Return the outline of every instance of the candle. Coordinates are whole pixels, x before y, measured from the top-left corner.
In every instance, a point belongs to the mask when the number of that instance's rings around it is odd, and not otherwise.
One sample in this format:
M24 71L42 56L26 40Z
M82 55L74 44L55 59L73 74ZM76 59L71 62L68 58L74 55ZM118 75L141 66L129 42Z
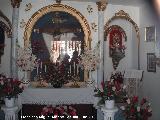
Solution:
M38 67L40 66L37 66L37 76L38 74Z
M71 73L71 64L70 66L70 75Z
M45 73L47 69L47 68L46 64L45 67Z
M41 70L42 68L42 61L41 63Z
M78 74L78 63L77 65L77 76Z
M75 74L75 61L74 63L74 76Z

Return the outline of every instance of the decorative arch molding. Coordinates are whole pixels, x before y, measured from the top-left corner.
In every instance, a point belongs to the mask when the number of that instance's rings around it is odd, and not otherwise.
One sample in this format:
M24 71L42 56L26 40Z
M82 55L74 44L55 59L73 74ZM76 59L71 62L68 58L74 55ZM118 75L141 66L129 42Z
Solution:
M115 15L113 17L109 19L105 25L104 30L105 38L106 36L106 34L108 31L109 24L113 21L117 19L123 19L131 23L135 29L137 38L138 53L138 69L140 69L140 31L138 26L131 18L128 13L127 13L122 10L118 11L120 12L115 13ZM103 39L106 40L106 39L107 38Z
M11 38L12 32L12 26L10 20L5 16L1 10L0 11L0 25L4 30L6 32L8 37Z
M70 14L76 18L80 23L83 29L84 33L84 35L85 45L89 47L90 49L91 45L91 31L89 27L89 25L86 19L80 12L73 8L69 6L61 4L52 4L54 5L49 5L44 7L40 9L35 13L32 16L27 23L26 26L24 33L24 46L27 46L29 43L32 31L33 28L38 19L42 17L44 15L50 12L59 11L66 12Z

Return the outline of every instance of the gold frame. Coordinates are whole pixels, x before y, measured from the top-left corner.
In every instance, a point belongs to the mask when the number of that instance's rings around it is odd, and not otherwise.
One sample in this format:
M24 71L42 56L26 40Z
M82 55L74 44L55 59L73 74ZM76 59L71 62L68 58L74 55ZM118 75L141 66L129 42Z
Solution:
M145 41L148 42L156 42L156 27L154 25L152 26L145 27Z
M80 23L83 29L85 35L84 36L85 43L86 47L92 48L91 47L91 31L89 27L89 25L86 19L85 18L80 12L73 8L69 6L61 4L52 4L54 5L49 5L44 7L40 9L35 13L32 16L27 23L25 28L24 35L24 45L25 47L28 46L30 39L32 31L33 28L38 19L42 17L44 15L50 12L59 11L67 12L68 13L75 17L76 17L76 18Z
M66 5L60 4L52 4L54 5L49 5L44 7L40 9L32 15L28 22L27 22L24 33L24 46L26 47L28 46L30 42L30 38L31 36L32 30L35 24L39 19L40 18L44 15L50 12L59 11L66 12L70 14L76 18L80 23L84 32L85 47L89 47L90 50L91 48L91 31L88 23L85 17L78 11L76 9ZM84 75L84 80L85 82L88 78L88 73L87 71L83 71L85 72Z
M105 37L106 35L107 30L108 32L109 25L113 20L118 19L123 19L131 23L134 27L136 32L137 38L138 53L138 69L140 69L140 31L138 26L131 18L128 13L127 13L122 10L118 11L120 12L115 13L115 15L111 18L109 19L105 25L104 29Z

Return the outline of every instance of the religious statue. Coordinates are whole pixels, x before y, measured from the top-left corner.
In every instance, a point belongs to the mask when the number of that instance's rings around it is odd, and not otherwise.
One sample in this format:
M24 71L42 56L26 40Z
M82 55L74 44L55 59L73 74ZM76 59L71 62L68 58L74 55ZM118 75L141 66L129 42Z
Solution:
M113 27L110 32L109 35L110 35L109 38L110 39L109 43L110 53L109 52L110 56L111 58L112 56L113 68L115 69L117 68L120 61L122 59L125 57L125 50L126 48L123 44L123 38L127 38L126 37L125 33L122 28L118 26L119 27L115 26L110 26Z

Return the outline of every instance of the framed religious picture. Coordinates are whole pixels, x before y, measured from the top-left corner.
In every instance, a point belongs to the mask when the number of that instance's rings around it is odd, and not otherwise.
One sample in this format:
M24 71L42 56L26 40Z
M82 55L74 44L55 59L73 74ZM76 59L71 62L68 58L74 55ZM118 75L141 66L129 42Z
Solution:
M156 30L155 26L149 26L151 27L146 27L145 30L145 41L148 42L155 42L156 40Z
M156 72L156 58L155 53L147 53L147 71L150 72Z

